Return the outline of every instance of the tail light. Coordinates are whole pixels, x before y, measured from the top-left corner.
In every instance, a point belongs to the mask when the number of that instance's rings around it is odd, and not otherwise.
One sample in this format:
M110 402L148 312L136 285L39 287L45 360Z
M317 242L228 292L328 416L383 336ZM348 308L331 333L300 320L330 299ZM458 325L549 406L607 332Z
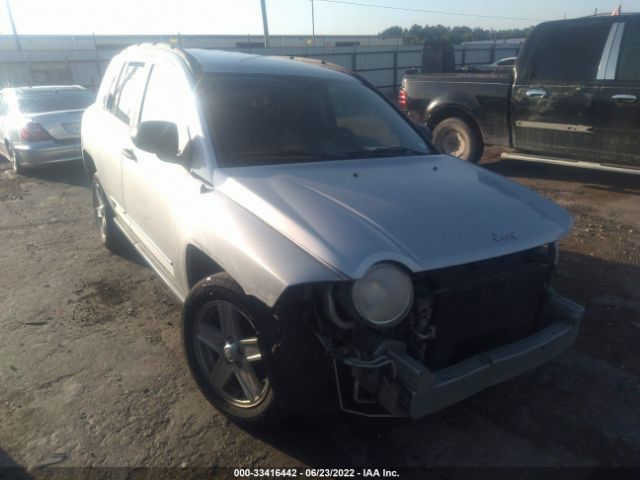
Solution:
M29 122L20 130L20 136L21 140L29 142L37 141L41 141L48 140L52 138L44 128L39 124L35 122Z
M398 103L401 109L406 110L407 106L407 93L405 88L400 88L399 92L398 93Z

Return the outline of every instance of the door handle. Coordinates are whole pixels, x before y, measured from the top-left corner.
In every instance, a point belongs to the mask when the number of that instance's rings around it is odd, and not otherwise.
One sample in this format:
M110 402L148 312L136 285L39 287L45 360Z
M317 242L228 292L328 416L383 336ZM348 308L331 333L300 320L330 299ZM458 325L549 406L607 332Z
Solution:
M548 92L544 89L540 88L534 88L527 90L525 96L526 94L527 98L534 99L540 99L545 98L548 96Z
M612 95L612 100L617 103L634 103L638 101L638 97L636 95L630 94L618 94L613 96Z
M124 148L122 151L122 155L131 160L136 161L137 161L137 158L132 148Z

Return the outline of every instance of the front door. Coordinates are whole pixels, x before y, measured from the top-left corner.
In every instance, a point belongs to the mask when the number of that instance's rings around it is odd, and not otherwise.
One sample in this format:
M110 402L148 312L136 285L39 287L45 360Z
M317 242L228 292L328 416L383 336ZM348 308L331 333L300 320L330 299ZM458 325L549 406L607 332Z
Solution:
M156 120L174 122L178 128L180 157L173 161L160 160L156 155L131 146L128 154L129 158L123 159L123 187L125 208L130 221L130 226L136 235L144 244L145 249L153 258L158 267L173 280L175 276L174 267L179 253L175 227L184 205L194 193L198 193L201 183L192 177L188 169L190 146L199 125L194 120L195 102L186 78L175 64L157 63L152 67L138 121L142 122Z
M538 51L531 56L533 64L526 77L517 79L512 95L512 122L514 147L522 151L553 156L586 160L591 157L594 144L594 130L595 120L594 99L598 98L600 87L597 80L601 60L612 28L611 23L595 19L592 23L573 25L560 29L550 24L545 31L540 33Z

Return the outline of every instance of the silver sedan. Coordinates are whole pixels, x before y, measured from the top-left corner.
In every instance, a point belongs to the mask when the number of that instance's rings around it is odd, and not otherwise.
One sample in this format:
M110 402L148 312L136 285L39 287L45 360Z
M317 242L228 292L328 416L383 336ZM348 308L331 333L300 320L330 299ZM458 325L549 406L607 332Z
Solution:
M10 161L16 173L21 173L26 168L52 163L81 160L80 137L80 124L82 115L87 106L93 102L94 93L80 86L40 86L34 87L7 88L0 91L0 154Z

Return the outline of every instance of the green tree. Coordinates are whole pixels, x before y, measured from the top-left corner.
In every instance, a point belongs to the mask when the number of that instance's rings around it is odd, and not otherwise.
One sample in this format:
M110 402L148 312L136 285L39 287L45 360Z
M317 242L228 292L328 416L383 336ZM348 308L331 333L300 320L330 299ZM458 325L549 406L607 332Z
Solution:
M464 42L500 39L523 38L527 37L531 31L533 27L529 27L522 29L517 28L500 30L490 30L477 27L472 29L467 26L446 27L442 25L428 25L422 26L415 24L408 29L404 29L399 26L390 27L383 31L380 35L404 35L403 43L408 44L421 44L426 41L447 41L452 44L456 44Z
M382 32L381 31L380 35L393 35L397 36L402 35L406 33L406 30L399 26L393 26L386 29Z

